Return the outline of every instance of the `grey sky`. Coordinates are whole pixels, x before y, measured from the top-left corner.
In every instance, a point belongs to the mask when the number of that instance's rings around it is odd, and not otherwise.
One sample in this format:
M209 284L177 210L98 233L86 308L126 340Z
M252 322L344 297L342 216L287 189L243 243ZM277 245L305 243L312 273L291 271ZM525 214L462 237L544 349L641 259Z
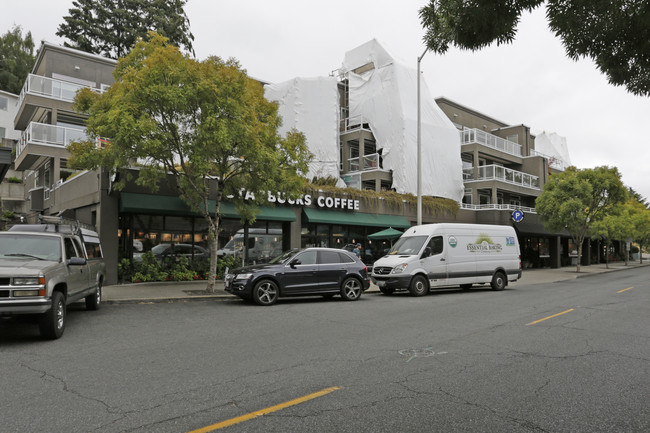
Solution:
M545 130L566 137L572 163L581 168L606 165L619 167L624 182L650 200L650 135L646 130L650 116L650 99L629 94L622 87L612 87L589 60L573 61L567 58L561 43L547 28L543 8L523 17L514 44L490 47L478 52L452 50L443 56L427 53L422 62L423 75L434 97L443 96L509 124L527 124L535 134ZM399 2L379 0L313 2L293 0L261 1L189 0L186 9L195 39L194 45L197 57L202 59L210 55L237 58L251 76L275 83L297 77L323 76L340 67L345 52L373 38L377 39L397 58L416 67L416 59L424 50L418 12L427 0L403 0ZM32 32L35 40L63 43L54 33L71 6L73 0L3 0L0 28L3 34L15 23Z

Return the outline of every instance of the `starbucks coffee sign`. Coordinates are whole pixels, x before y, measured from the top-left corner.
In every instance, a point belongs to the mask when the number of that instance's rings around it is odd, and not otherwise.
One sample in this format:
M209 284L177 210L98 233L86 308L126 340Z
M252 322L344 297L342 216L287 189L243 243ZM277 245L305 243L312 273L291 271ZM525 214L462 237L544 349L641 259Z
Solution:
M310 194L306 194L294 199L286 198L284 194L268 192L267 199L269 203L294 205L301 206L309 206L314 205L321 208L353 210L357 211L360 207L359 199L358 200L320 195L314 196ZM255 195L251 192L247 192L243 195L245 200L255 200Z

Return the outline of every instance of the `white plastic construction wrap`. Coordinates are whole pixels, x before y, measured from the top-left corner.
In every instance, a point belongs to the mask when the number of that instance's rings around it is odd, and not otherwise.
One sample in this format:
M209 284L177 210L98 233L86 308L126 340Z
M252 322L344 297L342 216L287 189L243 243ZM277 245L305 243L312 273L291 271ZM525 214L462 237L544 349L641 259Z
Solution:
M350 118L360 116L369 126L376 140L378 150L382 149L383 167L392 170L393 186L398 192L415 194L417 190L417 73L415 68L408 67L395 59L374 39L346 53L341 70L349 78L349 98ZM422 168L422 195L444 197L460 202L464 192L459 132L437 105L431 96L423 78L421 84L421 146ZM371 63L375 66L361 68ZM355 68L361 73L354 73Z
M536 135L535 140L535 150L538 152L550 157L550 164L559 168L564 169L571 165L566 138L554 133L548 133L544 131L541 133Z
M315 78L296 78L285 82L265 85L265 96L267 100L279 102L279 113L283 120L283 124L279 132L283 135L293 128L305 134L308 149L314 156L309 165L309 171L307 176L310 180L314 177L326 177L330 176L338 180L338 186L344 187L345 183L339 178L339 142L338 138L339 116L339 97L336 78L332 77L319 77Z

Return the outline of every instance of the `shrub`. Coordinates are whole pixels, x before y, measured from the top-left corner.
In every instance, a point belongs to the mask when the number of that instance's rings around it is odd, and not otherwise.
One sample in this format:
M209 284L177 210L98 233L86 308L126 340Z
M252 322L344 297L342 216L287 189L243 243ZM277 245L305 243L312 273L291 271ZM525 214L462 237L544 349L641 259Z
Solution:
M216 279L224 279L225 273L226 268L231 269L241 267L241 258L233 256L224 256L219 258L217 262L217 266Z

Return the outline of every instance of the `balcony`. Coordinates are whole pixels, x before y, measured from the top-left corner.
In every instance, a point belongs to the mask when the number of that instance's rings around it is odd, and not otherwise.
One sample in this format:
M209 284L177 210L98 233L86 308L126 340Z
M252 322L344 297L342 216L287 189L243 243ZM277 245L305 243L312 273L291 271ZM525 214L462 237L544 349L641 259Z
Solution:
M521 145L478 129L466 129L460 132L461 138L461 145L466 144L472 144L477 143L503 152L512 155L522 157Z
M31 122L21 136L21 138L16 146L16 166L18 170L24 170L29 169L34 162L41 156L52 156L67 157L67 152L66 148L71 142L88 140L85 129L78 129ZM107 140L101 139L97 141L97 147L104 147Z
M343 134L361 129L370 131L369 121L362 116L353 116L351 117L347 117L340 120L340 132Z
M535 150L530 151L531 156L540 156L548 160L548 165L552 168L560 171L564 171L570 166L566 162L559 158L554 156L550 156L543 153Z
M508 183L514 185L539 190L539 177L522 172L510 169L502 166L494 165L478 166L478 178L466 180L466 182L472 182L490 180L496 180Z
M74 83L33 74L29 74L24 84L20 94L18 104L19 108L14 123L14 129L24 130L32 119L38 116L42 116L45 111L49 110L53 107L63 108L64 110L71 111L71 106L78 91L84 88L88 88L95 92L102 93L102 90L86 85Z
M362 157L357 157L348 159L349 163L349 172L369 171L374 170L380 169L380 158L378 153L372 153L374 154L365 155Z
M475 205L471 204L461 203L461 208L463 209L479 211L488 210L502 210L511 211L520 210L526 213L531 214L536 214L535 208L505 204L489 204Z
M19 101L19 106L21 105L26 95L30 94L42 96L68 102L73 102L76 95L77 91L83 88L89 88L97 93L102 91L92 87L37 75L29 74L20 94Z

